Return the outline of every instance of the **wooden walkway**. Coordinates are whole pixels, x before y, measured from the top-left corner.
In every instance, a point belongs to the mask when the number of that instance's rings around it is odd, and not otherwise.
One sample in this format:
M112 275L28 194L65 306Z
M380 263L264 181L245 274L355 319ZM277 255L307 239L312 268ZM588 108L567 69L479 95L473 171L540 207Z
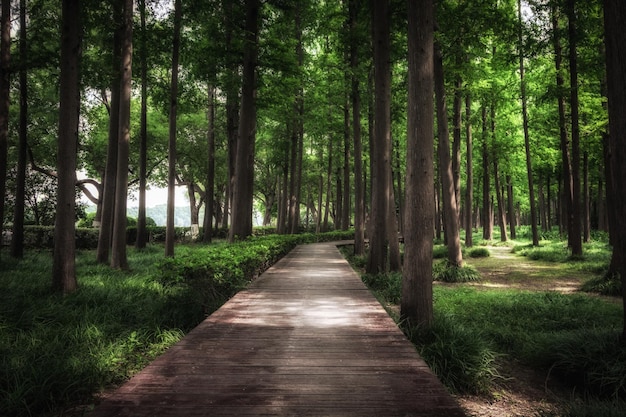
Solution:
M257 416L263 415L298 416L466 416L385 311L370 293L333 244L312 244L298 247L267 271L246 290L238 294L98 406L90 417L119 416Z

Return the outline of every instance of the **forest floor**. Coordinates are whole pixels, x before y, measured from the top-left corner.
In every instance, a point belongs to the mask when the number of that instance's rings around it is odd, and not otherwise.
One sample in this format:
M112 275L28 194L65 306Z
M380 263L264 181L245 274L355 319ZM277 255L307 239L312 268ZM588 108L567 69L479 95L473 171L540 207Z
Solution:
M474 417L522 417L546 415L559 415L564 403L571 401L574 394L544 373L524 366L509 359L500 363L500 373L502 377L498 382L496 389L488 396L457 395L457 399L468 415ZM591 277L586 273L564 269L562 264L530 260L511 252L511 247L489 247L491 256L486 258L473 258L468 263L474 266L481 274L483 279L479 282L464 284L491 289L516 289L524 291L556 291L564 293L572 293L577 291L582 283ZM615 298L605 297L614 302L621 302ZM438 283L437 285L455 285Z

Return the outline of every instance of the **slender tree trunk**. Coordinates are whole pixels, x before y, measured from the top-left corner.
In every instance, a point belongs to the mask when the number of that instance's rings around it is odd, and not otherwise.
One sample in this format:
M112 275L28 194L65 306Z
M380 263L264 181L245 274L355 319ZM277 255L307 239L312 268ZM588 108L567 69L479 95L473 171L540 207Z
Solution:
M513 192L513 188L511 175L507 175L506 178L507 188L508 216L508 220L510 232L511 239L516 240L516 219L514 207Z
M235 170L235 178L232 211L232 222L229 234L229 241L233 242L237 239L244 239L252 234L253 189L254 175L254 160L256 136L256 74L258 47L257 43L259 23L260 0L246 0L246 30L244 50L242 91Z
M435 50L434 67L434 80L437 114L438 138L438 155L440 174L442 182L445 230L447 238L448 256L448 262L453 266L462 267L463 261L460 240L458 213L456 202L456 197L454 187L454 178L452 170L452 163L450 157L450 149L446 105L444 75L442 56L441 51L435 41L434 52Z
M146 199L147 177L147 79L147 41L146 18L146 7L145 0L139 0L141 32L140 75L141 79L141 105L140 128L139 177L139 206L138 210L136 248L141 249L146 247L148 236L146 224Z
M525 73L523 47L522 13L521 8L521 0L518 0L518 15L519 33L518 37L519 45L520 74L521 96L522 105L523 127L525 141L526 161L529 190L529 196L531 223L533 246L539 246L539 236L537 228L537 218L532 168L532 162L530 148L530 142L528 122L528 117Z
M466 247L473 247L473 215L472 211L473 205L473 154L473 144L471 120L471 97L468 92L465 99L466 115L466 185L465 208L466 230L465 243Z
M615 223L611 224L611 233L614 237L614 243L611 263L615 271L621 276L624 305L624 316L622 336L622 343L626 345L626 217L622 215L626 210L626 120L623 116L626 112L626 48L626 33L624 29L626 25L626 3L620 0L604 0L604 12L605 32L608 103L609 108L610 152L610 167L612 178L612 210L619 215L614 216Z
M359 80L357 73L359 63L358 58L357 19L358 11L360 7L361 0L349 0L350 29L351 33L350 48L350 62L352 77L352 88L351 92L353 119L352 125L353 131L354 150L355 198L355 238L354 255L363 255L365 252L365 239L364 235L365 223L365 204L363 176L362 146L360 112L360 103Z
M113 4L114 21L116 25L113 43L113 77L111 89L106 167L101 196L102 204L101 218L97 252L97 263L108 264L111 247L115 209L117 175L120 104L121 62L121 55L123 35L123 0L116 0Z
M496 133L496 123L495 102L491 109L490 115L491 123L492 145L493 150L492 154L494 174L494 185L496 194L496 198L498 206L498 221L500 228L500 237L502 242L508 241L508 237L506 227L506 217L505 213L503 191L500 184L500 176L498 160Z
M80 77L79 70L81 54L81 36L82 28L80 16L80 2L76 0L62 0L62 26L61 39L59 125L59 132L57 151L57 171L58 175L57 196L57 210L55 222L52 285L53 290L66 294L73 292L77 289L77 283L75 271L75 199L76 169L80 103Z
M452 167L457 213L457 217L460 221L461 215L461 155L460 148L461 150L462 108L462 80L459 77L455 82L453 105L453 133L452 156Z
M0 196L2 196L0 203L0 234L3 230L7 174L8 146L8 129L10 98L10 74L11 70L10 65L11 31L11 2L3 0L1 4L0 41Z
M181 17L181 0L175 0L174 32L173 36L171 78L170 89L169 128L168 155L168 188L166 229L165 248L165 257L174 257L175 235L175 193L176 183L177 137L177 119L178 85L180 43Z
M571 231L572 237L571 243L572 243L571 251L573 256L582 256L582 220L581 205L580 152L579 104L578 89L577 58L577 24L576 17L575 0L567 0L566 7L569 23L568 27L570 48L569 56L570 70L570 106L572 129L572 187L572 203L573 227Z
M404 233L405 247L402 288L401 309L401 316L412 325L431 326L433 321L432 266L434 202L434 174L433 139L434 135L433 90L434 86L433 63L433 29L434 25L432 0L408 1L408 91L407 167L406 180Z
M483 183L482 192L483 190L482 206L483 239L492 241L493 235L493 225L491 221L490 196L490 191L491 187L490 182L490 177L488 143L487 111L484 105L482 108L482 137L483 141L482 146L482 152Z
M388 177L390 173L390 103L391 88L390 47L390 31L389 0L373 0L372 5L372 13L375 81L374 136L371 140L372 146L372 187L370 247L367 268L368 273L381 273L387 270L387 260L389 246L387 229L388 221L387 216L392 215L388 211L389 205L391 182Z
M214 199L215 191L215 85L209 84L207 90L208 101L207 118L208 123L207 128L207 173L205 189L205 211L203 225L203 243L211 243L212 239L212 219L214 215L215 197Z
M555 62L557 89L559 121L560 142L562 161L563 197L562 201L564 205L561 218L565 220L565 224L568 234L568 246L571 248L573 244L572 239L574 237L573 228L573 197L572 192L573 186L570 155L569 148L569 140L566 125L566 118L564 92L564 78L562 72L562 51L561 40L559 34L559 24L558 13L556 4L551 4L551 11L552 27L554 35L553 39L555 54ZM560 221L560 226L563 226L564 221Z
M26 0L20 0L20 68L19 72L20 96L19 135L16 187L12 242L11 243L11 255L16 258L22 258L24 251L24 224L25 202L26 174L27 165L28 129L28 105L27 60L28 50L27 46L26 7Z
M341 218L342 230L348 230L350 226L351 201L350 182L350 124L349 101L349 94L346 88L344 107L344 130L343 175L343 196Z
M583 222L583 242L587 243L591 238L591 217L589 204L591 203L589 193L589 152L585 151L583 154Z
M130 112L132 69L132 46L133 24L133 0L124 0L124 34L123 39L119 114L119 128L117 162L116 192L113 227L111 264L112 268L128 269L128 265L126 249L126 230L127 222L126 213L127 205L128 171L130 140Z

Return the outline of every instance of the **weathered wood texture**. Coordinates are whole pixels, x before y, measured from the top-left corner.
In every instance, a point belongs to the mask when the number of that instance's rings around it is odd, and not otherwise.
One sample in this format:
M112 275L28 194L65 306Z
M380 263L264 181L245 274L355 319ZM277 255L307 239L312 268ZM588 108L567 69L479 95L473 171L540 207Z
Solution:
M419 356L413 347L332 244L301 245L267 271L246 290L237 295L98 406L91 416L234 416L257 415L332 416L465 416L463 412Z

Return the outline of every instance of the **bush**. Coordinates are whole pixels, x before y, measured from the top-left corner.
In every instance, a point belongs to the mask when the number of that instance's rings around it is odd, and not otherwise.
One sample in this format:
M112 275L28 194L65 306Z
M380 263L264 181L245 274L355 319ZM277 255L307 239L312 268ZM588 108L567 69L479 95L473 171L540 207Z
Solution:
M402 291L402 275L399 271L394 273L374 274L366 274L362 276L362 280L371 290L375 292L378 297L388 303L396 304L400 303Z
M420 354L448 389L456 393L482 394L488 392L498 374L496 366L497 354L489 347L481 333L467 328L457 322L453 316L436 315L433 327L429 329L419 328L421 327L404 329L407 336L416 346Z
M598 293L602 295L613 296L622 296L622 286L621 279L619 274L612 274L606 273L604 276L592 279L583 284L581 290L585 292L591 292Z
M467 265L460 267L451 264L446 260L433 264L433 280L454 283L472 282L479 281L481 278L480 274L472 265Z
M473 258L480 258L489 257L490 253L488 249L484 247L478 247L474 248L469 249L469 256Z

